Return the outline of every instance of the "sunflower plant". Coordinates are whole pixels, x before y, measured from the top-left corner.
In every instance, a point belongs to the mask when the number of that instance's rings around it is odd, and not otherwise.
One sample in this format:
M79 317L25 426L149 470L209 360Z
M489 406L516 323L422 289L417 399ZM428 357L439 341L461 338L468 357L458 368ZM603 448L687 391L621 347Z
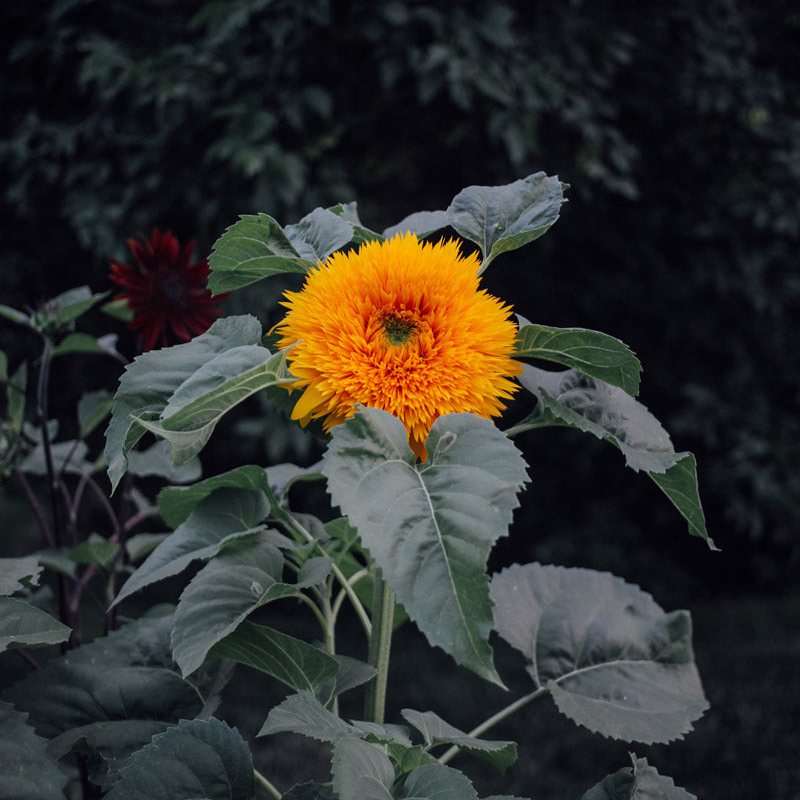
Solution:
M34 668L9 684L0 700L1 781L15 798L57 798L73 768L86 797L329 800L478 800L468 774L471 757L487 760L502 775L517 759L517 743L485 737L497 723L547 697L572 721L606 737L648 744L681 739L708 707L693 658L690 613L664 610L639 588L607 573L535 563L513 564L489 575L488 555L509 527L530 473L515 437L548 426L574 427L616 445L630 468L648 474L694 535L714 547L705 527L693 454L675 451L666 430L637 399L641 365L628 346L607 334L580 328L554 328L524 319L524 297L512 305L481 288L481 275L499 256L537 240L559 219L565 185L541 172L508 185L465 188L445 210L416 212L380 234L362 225L354 202L316 210L284 227L268 214L243 216L220 237L207 263L208 289L191 284L197 312L182 319L173 306L147 306L146 287L189 276L189 253L162 235L131 247L139 268L115 264L114 280L136 304L133 325L147 348L124 368L114 398L104 394L83 412L95 424L109 416L103 456L78 464L79 443L56 446L40 401L40 433L28 436L27 468L39 457L43 473L76 503L66 487L70 473L102 495L99 471L106 469L111 491L101 504L112 521L110 535L79 536L71 513L72 539L2 563L2 643ZM257 393L285 411L287 425L307 427L324 442L324 458L311 466L246 464L202 477L198 457L224 416ZM464 731L448 720L447 709L409 709L391 693L392 637L411 624L456 665L467 693L472 681L506 689L505 700ZM330 780L280 788L253 766L253 740L299 733L331 748ZM692 796L634 754L630 763L588 788L582 800ZM255 315L218 316L214 298L285 277L279 321L267 331ZM25 473L24 410L25 378L2 359L0 375L7 389L6 470ZM260 727L242 731L225 723L221 691L245 671ZM75 586L85 590L103 577L103 632L81 646ZM133 483L154 447L169 463L154 471L167 481L153 503ZM80 313L102 298L88 293L57 305L55 323L69 323L72 300ZM36 590L42 570L57 575L61 604ZM268 708L257 686L283 686L282 698ZM60 644L60 651L39 665L29 649ZM328 499L309 510L303 499L319 483ZM38 508L43 527L57 533L59 513ZM158 515L171 531L132 533ZM498 667L494 646L500 639L516 658ZM290 623L305 613L317 633L301 635ZM506 421L510 399L530 413ZM186 342L155 349L170 330ZM420 662L417 681L441 681ZM25 325L33 319L7 308L4 316ZM291 600L304 612L276 613ZM54 348L48 328L43 334L49 359Z

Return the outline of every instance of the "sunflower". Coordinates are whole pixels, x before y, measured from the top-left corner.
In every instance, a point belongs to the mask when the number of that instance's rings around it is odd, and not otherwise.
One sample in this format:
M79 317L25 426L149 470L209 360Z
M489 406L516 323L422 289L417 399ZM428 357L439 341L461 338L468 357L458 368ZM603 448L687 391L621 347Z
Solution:
M521 371L521 365L511 358L517 327L510 318L511 308L479 287L479 259L473 254L463 257L457 240L423 243L410 233L384 241L370 241L357 250L336 252L309 272L300 292L286 292L284 304L289 310L276 328L281 348L294 344L288 353L289 366L296 381L290 388L304 389L291 415L305 426L311 419L323 417L326 431L355 414L355 403L384 410L399 418L406 427L411 448L423 462L427 456L424 444L434 420L451 412L471 412L486 418L497 416L518 386L511 378Z
M163 233L155 228L151 239L144 238L142 244L130 238L128 244L137 266L112 261L110 280L126 290L114 296L114 300L123 300L134 315L128 326L142 339L144 351L153 349L159 341L162 346L168 345L167 330L180 342L189 341L193 336L205 332L222 313L216 305L228 295L212 296L204 284L210 274L207 258L190 264L195 242L190 242L183 249L170 231Z

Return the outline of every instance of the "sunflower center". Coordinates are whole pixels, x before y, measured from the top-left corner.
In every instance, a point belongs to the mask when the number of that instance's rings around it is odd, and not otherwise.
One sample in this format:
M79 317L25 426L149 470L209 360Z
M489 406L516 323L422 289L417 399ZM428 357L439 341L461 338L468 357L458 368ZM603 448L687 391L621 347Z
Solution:
M417 329L417 323L412 319L392 313L385 315L381 321L381 325L385 336L389 343L394 346L400 347L407 343L415 333Z

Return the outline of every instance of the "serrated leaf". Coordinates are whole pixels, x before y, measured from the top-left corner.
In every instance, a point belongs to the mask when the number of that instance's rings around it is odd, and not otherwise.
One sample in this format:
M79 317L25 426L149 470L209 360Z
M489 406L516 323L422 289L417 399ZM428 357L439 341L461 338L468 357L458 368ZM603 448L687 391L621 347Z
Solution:
M600 332L576 328L552 328L528 323L521 325L516 338L514 355L518 357L543 359L572 368L619 388L631 395L638 394L641 369L641 364L629 347L616 338Z
M150 555L125 583L113 603L112 607L130 595L150 584L181 572L194 560L210 558L219 553L226 544L238 538L252 536L264 529L259 524L267 514L269 506L263 493L255 490L222 488L200 502L185 521L161 544Z
M394 769L390 760L379 747L357 739L345 739L334 743L332 758L333 787L340 800L392 800L391 786L394 780Z
M205 445L222 416L256 392L277 385L291 383L295 380L288 371L285 350L273 355L262 346L246 345L222 352L191 375L171 396L159 420L137 417L136 422L146 429L169 442L173 466L180 466L198 454Z
M708 707L696 668L691 643L691 620L687 611L665 613L648 594L614 576L590 570L528 564L511 566L493 577L491 587L497 632L531 661L528 670L536 686L548 689L560 711L577 723L609 737L647 743L666 742L683 736Z
M68 639L71 632L70 628L40 609L22 600L9 597L0 597L0 651L22 647L37 647L60 643Z
M287 732L298 733L325 742L335 742L348 737L358 738L361 734L358 729L327 709L311 692L302 691L288 697L269 712L267 719L256 736L261 736Z
M315 263L300 256L279 224L270 216L264 213L256 215L244 215L217 240L209 257L210 275L207 286L213 295L237 289L273 275L284 273L306 273Z
M333 679L339 670L339 663L335 658L301 640L267 627L244 621L231 633L214 644L208 654L208 658L225 658L250 666L279 680L296 691L307 690L315 694L329 681Z
M115 396L115 404L106 434L106 459L113 492L127 467L127 454L145 433L145 429L135 418L157 419L173 394L182 384L216 356L225 351L243 345L259 345L262 336L261 324L253 316L238 316L219 319L204 333L187 343L142 354L126 367Z
M418 238L423 238L450 225L450 220L446 211L438 210L436 211L423 211L412 213L396 224L384 230L382 236L388 239L398 234L409 232L416 234Z
M12 705L0 701L0 783L4 797L8 800L64 800L65 795L62 790L67 780L66 775L60 771L55 761L46 753L47 741L36 734L31 726L27 724L27 714L16 711Z
M483 254L482 272L496 256L506 251L518 248L534 240L545 233L557 221L563 201L563 186L556 177L548 177L542 171L512 183L500 186L471 186L464 189L454 198L447 210L450 225L463 237L478 244Z
M324 468L332 498L357 528L362 540L409 615L433 644L441 647L462 664L488 680L502 684L493 666L492 653L488 640L492 617L485 566L491 546L506 533L521 485L527 480L525 463L516 447L490 422L470 414L443 415L433 424L426 446L430 456L425 464L417 464L402 423L390 414L376 409L363 409L345 423L334 428Z
M151 742L133 755L129 764L121 770L119 779L106 796L106 800L221 800L254 800L255 784L252 759L249 749L239 733L220 720L212 718L207 720L181 720L178 726L153 737Z
M198 503L220 488L234 488L260 490L266 494L269 488L269 484L264 468L253 465L244 465L186 487L167 487L161 491L158 498L159 512L166 523L175 528L185 521Z
M297 584L282 583L283 557L280 551L261 533L247 539L230 543L226 549L207 564L193 579L182 594L176 611L172 635L173 655L184 676L194 672L203 662L211 647L236 629L247 616L258 608L277 599L297 594L300 589L315 585L324 580L330 569L329 559L312 559L306 562L298 575Z
M440 744L450 744L455 745L487 761L503 773L517 758L517 745L511 741L491 741L472 737L446 722L433 712L421 712L410 709L403 709L401 713L404 719L421 733L426 745L430 747Z
M23 589L38 585L40 574L43 568L38 555L30 555L16 558L0 558L0 595L10 595Z
M563 425L576 428L609 442L621 450L626 460L626 465L635 471L643 470L648 474L687 520L691 534L703 538L712 550L717 548L708 535L698 491L694 455L686 452L676 453L666 430L645 406L619 388L610 385L575 370L551 372L525 365L519 382L536 396L539 402L534 412L508 433L552 425Z
M633 766L624 768L606 778L583 795L581 800L696 800L696 796L675 785L672 779L661 775L643 759L638 759L632 756Z
M318 207L304 217L297 223L284 226L284 232L294 248L301 258L313 263L324 260L332 253L348 244L353 239L353 227L344 215L339 215L329 210Z
M468 778L461 772L441 764L421 766L406 777L404 792L402 796L403 800L478 800L477 793Z

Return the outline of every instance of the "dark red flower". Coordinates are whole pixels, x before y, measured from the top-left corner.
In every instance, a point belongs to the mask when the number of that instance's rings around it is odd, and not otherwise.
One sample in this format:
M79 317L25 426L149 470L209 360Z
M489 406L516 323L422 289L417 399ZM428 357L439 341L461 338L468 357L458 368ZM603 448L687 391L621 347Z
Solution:
M167 329L181 342L189 341L192 337L206 331L222 313L217 307L217 303L226 298L227 294L213 296L205 286L209 273L207 258L190 265L194 242L189 243L181 250L179 242L170 231L163 233L155 229L150 240L146 238L140 243L132 239L127 242L136 262L136 267L112 261L110 280L125 289L113 298L123 300L134 315L128 326L143 340L143 351L153 350L159 340L162 347L168 344Z

